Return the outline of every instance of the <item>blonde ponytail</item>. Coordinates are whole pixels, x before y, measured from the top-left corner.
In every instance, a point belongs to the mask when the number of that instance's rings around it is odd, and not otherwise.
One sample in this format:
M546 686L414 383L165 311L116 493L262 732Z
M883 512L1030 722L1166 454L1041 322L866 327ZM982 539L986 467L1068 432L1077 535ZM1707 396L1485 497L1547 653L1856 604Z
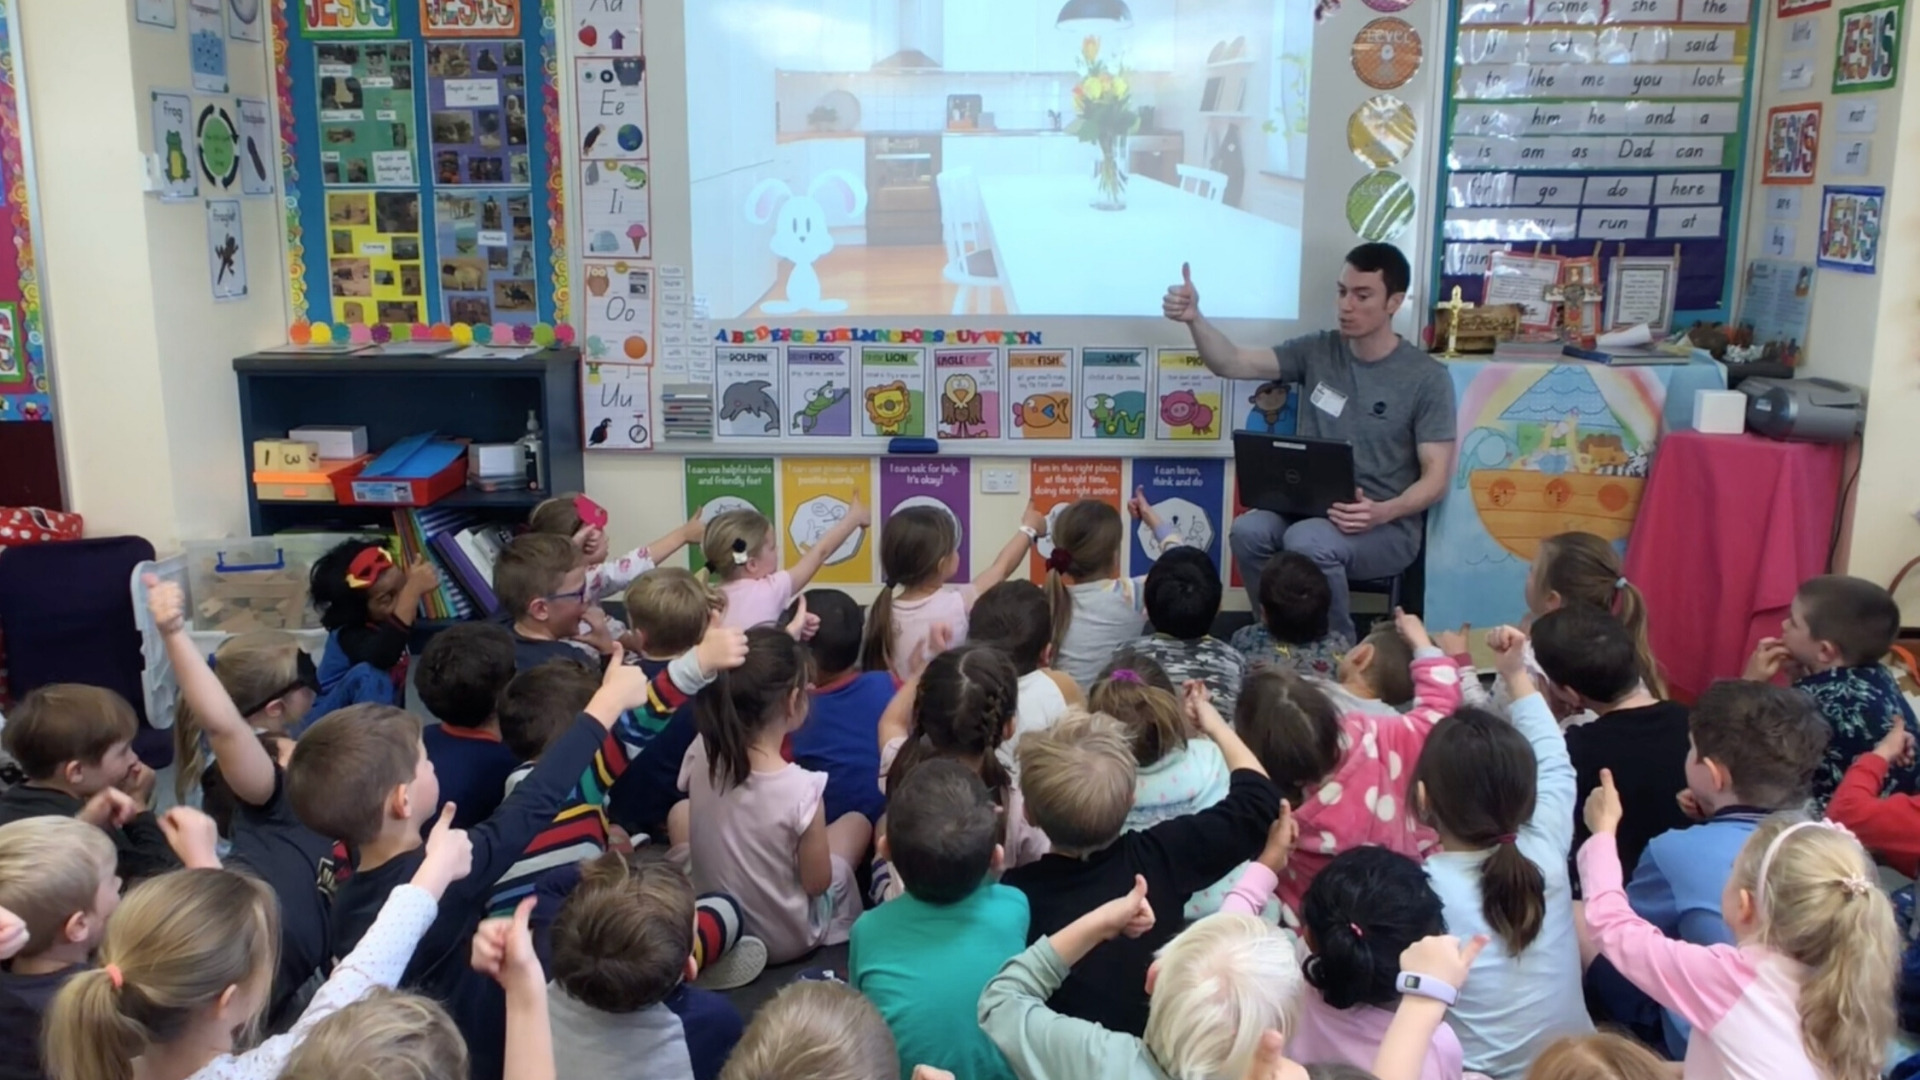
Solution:
M122 1011L123 988L116 988L108 971L97 968L80 972L66 982L51 1004L45 1028L44 1055L50 1080L133 1080L133 1060L143 1054L154 1040L152 1032Z

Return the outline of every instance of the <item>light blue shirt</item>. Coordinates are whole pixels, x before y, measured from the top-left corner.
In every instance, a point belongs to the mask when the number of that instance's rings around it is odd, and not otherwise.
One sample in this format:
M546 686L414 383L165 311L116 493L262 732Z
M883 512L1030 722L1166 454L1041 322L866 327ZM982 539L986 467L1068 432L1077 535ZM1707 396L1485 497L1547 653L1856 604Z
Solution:
M1490 937L1448 1017L1463 1047L1465 1067L1499 1080L1518 1080L1549 1043L1561 1037L1593 1032L1582 993L1582 969L1573 913L1568 864L1575 810L1576 776L1559 727L1543 698L1537 693L1514 702L1510 716L1515 727L1531 743L1538 765L1535 814L1518 830L1517 847L1541 870L1546 884L1545 917L1539 934L1518 956L1512 955L1484 917L1480 892L1481 867L1491 852L1442 852L1431 855L1425 863L1430 882L1442 900L1448 933L1464 940L1479 933Z

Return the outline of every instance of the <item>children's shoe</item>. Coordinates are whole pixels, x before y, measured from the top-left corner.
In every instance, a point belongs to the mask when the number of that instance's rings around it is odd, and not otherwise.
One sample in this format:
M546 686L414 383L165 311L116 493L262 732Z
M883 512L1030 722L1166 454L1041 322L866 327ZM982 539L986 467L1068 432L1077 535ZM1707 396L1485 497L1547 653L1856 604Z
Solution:
M719 991L733 989L750 984L760 976L767 966L768 954L766 944L756 936L745 935L717 961L701 971L695 981L695 985L703 989Z

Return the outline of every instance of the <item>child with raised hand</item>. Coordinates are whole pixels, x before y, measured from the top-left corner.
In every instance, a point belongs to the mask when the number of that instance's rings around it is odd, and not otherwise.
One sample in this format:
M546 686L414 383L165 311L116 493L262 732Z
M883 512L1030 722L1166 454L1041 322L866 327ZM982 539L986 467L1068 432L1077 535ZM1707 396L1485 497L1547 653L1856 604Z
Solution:
M313 663L292 635L282 631L261 631L230 636L215 649L212 665L221 687L253 731L295 737L311 716L318 688L318 675ZM191 805L198 797L201 778L209 763L203 730L191 702L182 702L175 712L172 731L176 767L174 783L175 801ZM146 575L143 581L158 583L156 575ZM147 584L150 611L152 584Z
M548 1006L547 982L530 933L531 902L523 901L511 917L490 919L478 927L473 938L471 962L473 969L496 980L507 998L505 1037L505 1074L517 1080L555 1080L558 1070Z
M1412 656L1410 668L1402 665L1415 705L1407 714L1371 708L1353 696L1335 694L1329 685L1272 665L1254 671L1242 689L1235 724L1292 807L1306 841L1279 873L1277 895L1285 908L1297 916L1303 896L1314 877L1336 854L1373 843L1415 859L1423 859L1436 840L1417 812L1412 794L1413 769L1438 722L1460 703L1460 679L1454 664L1432 645L1419 618L1396 611L1394 626L1378 629L1344 661L1362 668L1354 682L1364 685L1367 671L1383 679L1398 661L1387 656Z
M75 818L36 817L0 826L0 1062L0 1078L7 1080L42 1080L41 1036L44 1017L51 999L66 982L86 968L120 899L114 847L103 831Z
M1131 648L1157 662L1176 686L1195 679L1205 683L1218 709L1231 716L1247 667L1243 655L1210 633L1219 612L1223 593L1220 571L1204 550L1180 544L1162 552L1145 577L1143 587L1144 604L1153 633L1136 641Z
M424 560L400 568L381 542L348 539L315 561L309 573L310 594L329 637L317 672L321 713L356 703L398 704L404 700L411 634L422 600L440 586L439 573Z
M863 815L851 811L828 823L823 802L827 776L786 761L781 752L788 736L806 721L813 667L807 648L784 629L761 624L748 632L745 663L719 676L694 699L698 736L682 765L678 784L689 796L669 821L675 852L688 852L696 888L702 892L723 892L738 900L754 933L765 942L770 964L787 963L822 945L843 943L861 907L852 867L867 851L873 827Z
M1281 551L1267 561L1258 583L1256 621L1234 633L1229 642L1245 659L1249 670L1276 665L1304 677L1332 680L1337 679L1340 660L1354 645L1349 628L1330 628L1329 621L1332 593L1324 572L1312 559L1298 552Z
M422 652L412 677L421 701L440 723L423 729L423 743L441 781L443 800L457 805L457 827L468 828L492 815L504 795L507 779L520 763L518 755L502 741L496 707L499 696L516 674L517 656L513 634L495 621L460 622L435 634Z
M1609 773L1602 773L1602 784L1586 802L1585 817L1592 837L1578 854L1585 895L1584 918L1599 950L1628 979L1693 1025L1682 1074L1686 1077L1752 1080L1871 1080L1881 1074L1885 1049L1895 1030L1894 994L1899 941L1891 904L1878 887L1873 861L1847 832L1829 823L1781 813L1770 817L1748 838L1726 887L1725 913L1740 946L1700 946L1674 941L1634 914L1626 898L1614 837L1623 812Z
M1090 686L1113 653L1122 645L1139 638L1146 624L1143 577L1122 576L1126 528L1119 511L1098 500L1084 499L1067 506L1048 527L1043 520L1040 537L1051 532L1052 550L1047 558L1046 593L1051 613L1055 666L1082 688ZM1183 543L1174 524L1163 522L1145 498L1144 491L1137 488L1128 510L1151 529L1161 550Z
M1915 736L1911 730L1902 725L1892 727L1870 752L1858 756L1827 806L1827 818L1847 828L1879 860L1907 877L1920 876L1920 796L1896 794L1882 798L1879 794L1892 767L1912 765L1915 753Z
M337 865L334 842L304 825L295 815L281 764L271 754L186 632L184 597L179 585L146 576L148 608L152 623L161 635L187 710L191 712L211 751L215 767L207 773L219 795L232 797L228 830L231 860L253 872L271 887L280 907L277 961L266 1011L269 1027L283 1029L294 1018L299 990L334 958L327 927Z
M581 492L559 494L536 505L528 520L528 531L566 537L573 546L585 575L586 600L592 604L628 587L637 578L701 537L704 527L697 515L653 542L610 559L605 510Z
M637 655L640 668L650 677L658 674L677 656L696 645L716 623L725 602L718 589L682 567L657 567L637 577L623 596L628 628L628 663ZM611 819L632 835L665 836L668 816L681 797L677 787L678 772L686 752L697 736L690 701L664 721L648 716L631 716L629 735L647 736L629 770L610 790L606 804Z
M466 876L473 855L470 841L442 814L408 883L394 889L364 939L337 965L291 1031L236 1054L236 1034L258 1023L267 1000L279 915L270 889L255 879L226 870L184 870L164 875L131 890L109 922L97 956L101 967L73 976L55 997L46 1027L46 1050L51 1080L251 1080L278 1076L289 1055L315 1025L375 986L394 987L450 884Z
M841 518L825 531L789 570L779 569L779 539L771 521L754 509L733 510L716 515L706 526L701 543L708 573L719 581L726 603L721 625L744 629L776 621L795 595L802 592L835 551L859 530L872 525L871 511L855 493Z
M1489 936L1492 942L1475 964L1472 983L1455 1005L1450 1020L1463 1047L1466 1068L1502 1080L1520 1077L1545 1045L1559 1037L1593 1030L1580 994L1581 964L1566 857L1573 829L1574 775L1560 728L1526 668L1526 636L1510 626L1489 631L1487 642L1498 658L1498 670L1516 695L1510 721L1478 708L1463 708L1435 724L1412 772L1419 815L1439 833L1440 849L1427 856L1426 869L1452 933Z
M890 670L899 681L911 680L943 648L968 637L968 615L978 596L1006 579L1026 552L1030 540L1045 524L1044 518L1030 507L1024 512L1020 529L1004 546L987 570L962 587L947 584L959 570L959 525L951 513L936 506L912 506L891 514L879 538L883 588L869 610L862 666L868 671Z

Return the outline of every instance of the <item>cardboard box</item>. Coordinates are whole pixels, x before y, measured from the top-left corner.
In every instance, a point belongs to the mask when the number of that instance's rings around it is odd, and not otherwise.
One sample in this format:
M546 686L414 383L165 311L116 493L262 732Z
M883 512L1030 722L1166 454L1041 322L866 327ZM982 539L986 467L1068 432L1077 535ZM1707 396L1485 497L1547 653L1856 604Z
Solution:
M368 453L367 428L363 425L309 425L294 429L289 434L290 439L310 441L319 444L319 457L329 459L352 459Z
M317 470L321 459L318 443L307 441L263 439L253 442L253 467L257 472L305 473Z
M337 475L334 484L338 501L352 505L424 506L463 488L466 469L466 445L438 439L430 432L405 438L364 465L362 469Z

